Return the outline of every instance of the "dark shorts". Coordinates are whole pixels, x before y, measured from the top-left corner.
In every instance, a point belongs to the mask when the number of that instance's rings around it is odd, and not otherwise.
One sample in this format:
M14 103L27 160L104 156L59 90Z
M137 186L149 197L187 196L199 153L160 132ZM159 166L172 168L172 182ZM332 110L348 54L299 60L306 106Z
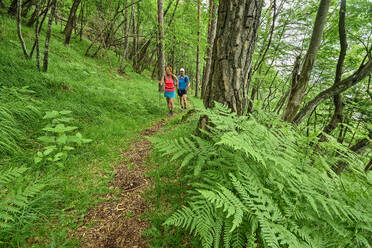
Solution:
M187 94L187 90L186 89L182 90L179 89L178 92L178 96L180 97Z

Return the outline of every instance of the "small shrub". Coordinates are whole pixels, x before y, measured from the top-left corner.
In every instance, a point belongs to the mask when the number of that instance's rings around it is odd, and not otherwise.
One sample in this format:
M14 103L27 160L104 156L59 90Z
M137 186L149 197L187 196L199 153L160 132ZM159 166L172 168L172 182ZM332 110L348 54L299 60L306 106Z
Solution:
M68 156L68 153L73 150L78 146L91 142L91 139L86 139L82 137L81 133L77 132L76 133L77 127L70 125L74 118L70 117L71 111L63 110L65 111L49 111L44 115L43 119L50 121L42 130L45 131L45 135L39 137L38 140L45 144L42 150L38 152L34 158L35 164L54 164L63 167L64 163Z

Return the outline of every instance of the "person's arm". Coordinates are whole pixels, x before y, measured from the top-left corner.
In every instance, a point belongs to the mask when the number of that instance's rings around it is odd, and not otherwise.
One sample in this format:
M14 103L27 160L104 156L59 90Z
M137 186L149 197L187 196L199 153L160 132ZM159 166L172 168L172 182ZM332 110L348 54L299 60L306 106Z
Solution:
M190 80L188 76L186 76L187 80L187 88L189 88L190 82Z

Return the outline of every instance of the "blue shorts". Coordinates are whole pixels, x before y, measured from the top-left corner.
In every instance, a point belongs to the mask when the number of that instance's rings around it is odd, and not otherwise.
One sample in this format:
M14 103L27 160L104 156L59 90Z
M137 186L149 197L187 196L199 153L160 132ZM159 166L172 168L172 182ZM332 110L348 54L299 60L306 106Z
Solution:
M175 91L164 91L164 97L169 98L175 98Z

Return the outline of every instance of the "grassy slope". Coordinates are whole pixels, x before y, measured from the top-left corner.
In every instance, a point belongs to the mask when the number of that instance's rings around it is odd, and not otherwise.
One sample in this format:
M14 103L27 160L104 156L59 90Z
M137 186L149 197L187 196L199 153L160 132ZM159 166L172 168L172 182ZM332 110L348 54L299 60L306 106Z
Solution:
M111 69L106 59L96 59L84 57L84 52L89 43L73 40L69 49L63 45L59 27L54 27L51 43L50 66L48 73L40 73L36 71L35 62L24 58L16 33L16 22L0 13L0 87L18 87L29 86L35 93L32 97L37 101L31 104L40 109L41 113L52 110L71 110L75 119L74 123L82 134L93 141L72 154L64 168L47 167L38 169L33 163L33 156L41 145L34 139L41 134L40 130L46 123L40 118L26 124L27 134L22 141L18 141L21 149L12 155L0 158L0 163L3 169L24 165L31 168L24 180L30 182L38 181L48 184L47 191L37 200L33 202L32 209L25 212L33 216L25 221L20 216L16 233L0 237L0 241L5 241L8 247L24 246L41 247L74 247L74 241L66 241L69 232L75 228L88 209L99 201L99 196L108 192L107 184L112 176L112 168L121 159L120 152L141 130L166 114L165 103L158 104L157 86L155 82L131 72L125 78L116 74L117 63L116 58L110 59L114 69ZM23 26L23 33L29 49L33 38L33 30ZM41 43L43 45L44 32Z

